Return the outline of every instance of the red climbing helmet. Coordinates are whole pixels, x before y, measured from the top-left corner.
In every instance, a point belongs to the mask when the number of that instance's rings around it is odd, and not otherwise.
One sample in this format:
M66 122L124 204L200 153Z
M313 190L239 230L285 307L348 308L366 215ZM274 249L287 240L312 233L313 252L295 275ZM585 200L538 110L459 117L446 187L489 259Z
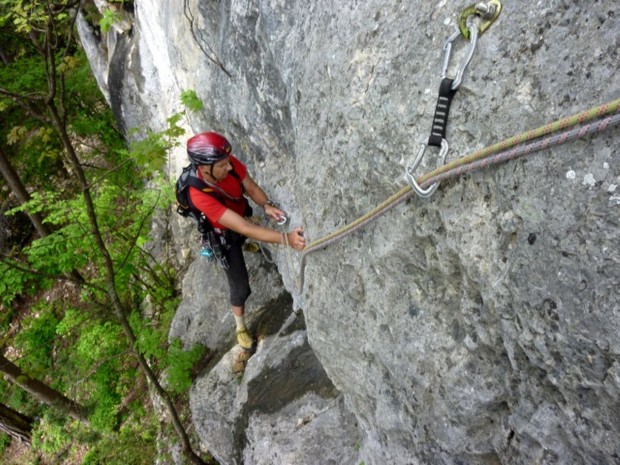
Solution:
M231 145L225 137L215 132L204 132L196 135L189 139L187 143L187 151L189 159L193 165L211 165L229 156L231 152Z

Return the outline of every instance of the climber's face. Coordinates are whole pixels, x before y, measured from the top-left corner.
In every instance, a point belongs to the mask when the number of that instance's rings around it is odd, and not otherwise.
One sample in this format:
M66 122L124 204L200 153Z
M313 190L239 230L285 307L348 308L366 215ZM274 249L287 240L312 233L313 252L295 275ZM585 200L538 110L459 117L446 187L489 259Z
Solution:
M200 165L198 168L202 175L204 179L212 181L218 182L225 178L232 169L232 165L230 161L230 157L226 157L226 158L219 161L212 165Z

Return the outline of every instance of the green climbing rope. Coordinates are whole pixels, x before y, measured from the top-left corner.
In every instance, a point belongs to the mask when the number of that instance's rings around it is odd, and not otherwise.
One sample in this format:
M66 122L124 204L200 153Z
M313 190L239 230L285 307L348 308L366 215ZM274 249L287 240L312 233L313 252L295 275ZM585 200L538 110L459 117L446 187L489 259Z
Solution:
M613 101L520 134L479 150L469 155L462 157L419 177L417 181L419 186L428 183L444 173L452 172L451 177L457 177L463 170L455 170L488 158L497 153L503 153L509 149L532 140L562 131L577 125L581 125L598 118L611 114L620 112L620 98ZM305 269L305 260L308 255L338 241L384 214L410 197L413 193L412 189L408 184L367 213L348 224L310 243L301 255L299 280L295 280L298 293L303 290ZM607 128L608 124L601 124L592 129L576 131L570 136L562 134L554 138L553 145L557 145L578 137L582 137L596 130L600 131ZM520 151L517 155L527 154L550 146L551 144L544 141ZM497 157L498 162L514 158L516 154L509 157ZM615 118L614 124L618 124L620 118Z

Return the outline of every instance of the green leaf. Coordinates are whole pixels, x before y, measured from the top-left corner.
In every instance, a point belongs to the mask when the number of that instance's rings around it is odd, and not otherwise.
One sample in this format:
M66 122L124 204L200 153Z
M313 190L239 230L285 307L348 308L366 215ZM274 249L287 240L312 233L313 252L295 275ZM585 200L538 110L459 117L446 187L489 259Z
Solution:
M202 110L204 107L202 100L199 98L194 90L188 90L181 93L181 100L182 104L186 106L189 110L194 112Z
M168 147L162 134L150 132L145 138L136 141L131 144L129 155L135 162L139 166L143 167L148 174L162 169L165 163L166 152Z
M105 33L107 33L113 24L120 22L122 20L122 16L117 12L108 8L104 12L99 24L101 29Z
M23 126L14 126L7 135L7 143L10 145L14 145L20 143L23 139L27 131L27 128Z
M22 368L27 369L28 373L31 377L38 377L52 366L52 355L56 330L58 324L58 320L53 312L53 308L47 307L42 304L33 309L33 314L25 318L22 324L22 328L15 338L15 347L21 350L26 356L20 360Z
M82 360L88 363L95 363L101 360L116 356L124 350L125 344L121 329L119 325L110 321L106 322L98 322L88 328L85 328L80 335L76 349L78 354Z
M171 391L177 394L183 394L187 392L191 386L192 382L192 367L203 358L205 352L205 348L199 345L195 345L189 350L184 350L179 340L175 340L171 345L168 352L168 384Z
M0 288L1 304L8 306L13 300L17 296L24 293L26 283L28 279L28 275L21 271L9 266L5 261L0 261Z

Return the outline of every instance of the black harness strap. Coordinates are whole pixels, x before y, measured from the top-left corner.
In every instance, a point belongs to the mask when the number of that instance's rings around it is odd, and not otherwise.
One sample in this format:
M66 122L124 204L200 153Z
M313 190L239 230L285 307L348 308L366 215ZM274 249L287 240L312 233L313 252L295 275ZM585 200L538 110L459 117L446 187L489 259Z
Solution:
M228 200L239 203L240 202L246 202L246 211L248 206L247 201L243 195L239 198L232 197L220 188L197 177L197 174L194 168L186 180L188 185L197 189L202 193L210 196L214 198L219 202L223 204ZM206 230L212 230L213 226L206 216L194 205L188 192L187 197L190 209L196 218L199 224L199 230L201 230L201 226L204 225ZM245 192L240 176L233 170L229 172L239 183L243 192Z

